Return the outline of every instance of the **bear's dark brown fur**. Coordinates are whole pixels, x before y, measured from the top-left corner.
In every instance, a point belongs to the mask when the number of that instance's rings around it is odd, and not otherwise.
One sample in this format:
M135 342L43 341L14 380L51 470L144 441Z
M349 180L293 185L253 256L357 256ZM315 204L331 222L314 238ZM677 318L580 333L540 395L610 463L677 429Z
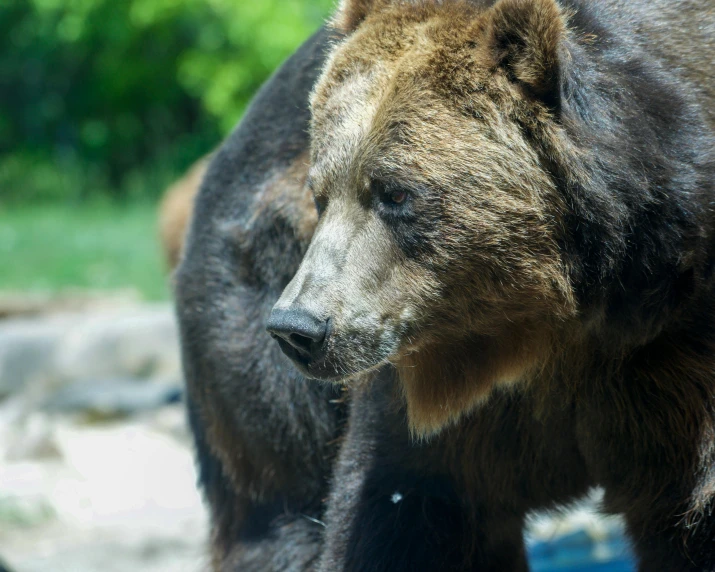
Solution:
M413 436L440 435L433 459L413 472L423 478L433 470L456 482L469 516L480 523L472 556L491 569L522 568L519 525L527 510L552 506L595 484L605 487L604 510L624 514L642 570L714 570L715 566L715 282L715 166L712 63L715 59L715 12L707 2L542 0L446 1L346 0L334 22L347 37L333 48L312 96L310 184L322 215L300 269L275 305L268 327L304 375L330 381L361 380L385 362L395 365ZM386 532L372 519L386 511L366 508L372 496L346 503L341 484L357 480L364 495L367 460L354 467L360 448L348 444L368 440L375 426L353 416L329 511L323 569L361 569L370 542L353 536L366 527L384 540ZM491 549L494 515L513 518L512 536L498 536L506 551ZM370 446L368 458L380 458L378 441ZM506 495L481 479L502 482ZM406 474L409 455L404 451L399 470ZM398 548L382 557L397 563Z
M272 570L302 570L314 567L320 552L324 500L345 407L341 390L310 383L294 371L264 330L272 305L296 269L310 239L317 218L310 193L302 184L307 170L308 94L318 74L329 36L324 30L308 41L261 90L237 129L213 156L196 201L183 259L174 277L189 413L200 471L200 483L211 511L213 569L264 572Z
M689 1L627 3L535 0L463 1L346 0L335 21L347 38L317 36L267 85L242 124L214 159L199 197L185 258L177 275L177 298L192 423L214 530L214 562L216 570L527 570L521 529L528 511L569 503L595 484L605 487L604 511L624 513L641 570L715 570L715 301L713 297L713 37L713 7ZM278 303L277 311L297 308L326 321L325 339L297 340L296 364L308 375L338 380L350 375L350 419L343 438L344 392L296 375L268 339L269 313L303 257L302 266ZM307 171L307 98L327 45L332 43L324 73L313 94L313 151L309 180L322 216L306 256L316 216L301 182Z

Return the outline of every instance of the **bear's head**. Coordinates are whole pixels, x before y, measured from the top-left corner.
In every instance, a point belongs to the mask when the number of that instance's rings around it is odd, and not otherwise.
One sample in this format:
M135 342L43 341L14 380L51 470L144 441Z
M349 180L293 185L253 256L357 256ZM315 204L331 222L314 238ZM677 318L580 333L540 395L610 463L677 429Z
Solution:
M557 188L558 163L578 155L564 135L559 113L563 95L560 79L568 59L568 18L553 0L499 0L492 4L465 0L344 0L333 24L341 32L312 95L312 151L309 181L321 217L312 242L299 270L275 306L268 328L306 376L340 382L390 362L398 370L413 432L425 435L439 430L479 404L495 386L521 381L548 363L557 339L569 336L579 312L565 236L569 205Z
M561 39L565 29L563 16L553 0L501 0L488 9L468 2L357 1L344 1L333 24L346 35L334 48L312 98L312 164L309 180L320 215L319 225L302 265L276 305L269 326L285 350L308 377L340 381L389 362L397 366L407 400L410 424L421 435L436 431L478 404L495 385L517 381L544 361L556 331L575 314L574 298L560 247L563 204L533 140L553 129Z

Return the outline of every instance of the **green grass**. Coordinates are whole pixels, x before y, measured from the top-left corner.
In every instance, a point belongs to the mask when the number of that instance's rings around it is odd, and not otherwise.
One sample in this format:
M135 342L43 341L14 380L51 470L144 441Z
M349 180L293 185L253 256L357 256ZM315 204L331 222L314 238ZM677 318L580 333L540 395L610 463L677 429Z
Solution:
M50 205L0 208L0 289L25 292L58 292L70 289L89 289L104 290L136 288L146 300L159 300L168 298L168 281L158 239L155 205L147 202L122 206L110 204Z

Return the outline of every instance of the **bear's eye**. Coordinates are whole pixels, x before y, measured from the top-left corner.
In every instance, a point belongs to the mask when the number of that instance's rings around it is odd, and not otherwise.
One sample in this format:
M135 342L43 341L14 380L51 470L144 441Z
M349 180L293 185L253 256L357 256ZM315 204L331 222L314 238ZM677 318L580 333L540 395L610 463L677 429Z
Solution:
M396 205L402 204L406 200L407 196L406 191L402 190L391 190L387 195L387 200L392 203Z
M384 207L398 207L406 203L409 196L408 190L378 181L372 181L371 186L374 195Z

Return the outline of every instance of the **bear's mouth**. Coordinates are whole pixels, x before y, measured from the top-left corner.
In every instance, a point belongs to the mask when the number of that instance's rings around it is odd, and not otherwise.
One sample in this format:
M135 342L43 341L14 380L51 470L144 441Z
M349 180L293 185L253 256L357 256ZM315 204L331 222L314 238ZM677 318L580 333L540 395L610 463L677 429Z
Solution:
M341 373L342 369L339 364L333 363L328 359L324 352L314 353L301 349L300 345L296 346L285 339L277 335L271 334L278 344L283 353L288 357L301 374L309 378L323 381L340 382L350 377L350 373Z
M294 364L300 368L308 368L311 362L313 361L310 355L306 352L298 349L283 338L275 334L271 334L271 337L278 342L279 346L282 351Z
M284 352L301 374L308 378L319 381L335 383L344 383L358 375L362 374L366 370L361 368L355 369L347 369L342 363L327 359L314 360L309 357L299 355L294 357L295 352L290 350ZM283 345L279 343L283 350ZM373 366L367 369L372 369Z
M348 383L353 379L390 363L390 358L394 353L393 348L380 345L370 348L373 344L361 342L353 339L348 345L332 338L322 351L314 352L304 351L279 336L274 336L283 353L288 357L299 372L306 377L320 381L336 383Z

